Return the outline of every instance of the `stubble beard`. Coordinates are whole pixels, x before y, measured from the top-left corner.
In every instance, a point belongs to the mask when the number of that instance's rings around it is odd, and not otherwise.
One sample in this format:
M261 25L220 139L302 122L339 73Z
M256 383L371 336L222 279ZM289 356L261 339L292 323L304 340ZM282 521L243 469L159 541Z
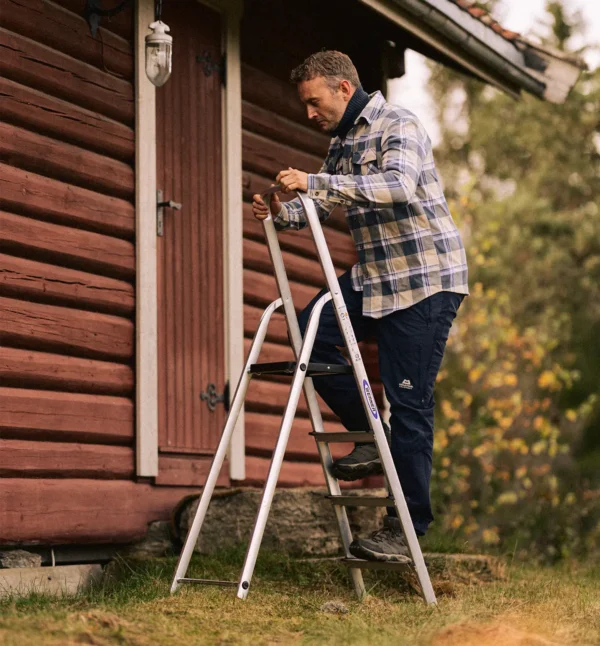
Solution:
M323 128L323 131L328 134L334 133L332 132L335 131L339 124L339 122L336 122L332 124L328 124L326 128Z

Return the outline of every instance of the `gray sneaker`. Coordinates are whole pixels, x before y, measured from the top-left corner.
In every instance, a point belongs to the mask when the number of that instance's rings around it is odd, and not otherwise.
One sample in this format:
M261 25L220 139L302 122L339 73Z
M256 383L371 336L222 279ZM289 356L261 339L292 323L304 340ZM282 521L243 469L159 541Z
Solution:
M357 444L350 454L333 462L330 471L332 475L340 480L347 481L359 480L368 476L383 473L380 458L375 444Z
M385 516L383 528L373 532L369 538L355 539L349 547L350 553L356 558L374 561L381 561L407 563L411 562L405 536L402 531L400 522L398 518L390 516Z
M365 444L356 444L352 452L346 456L334 461L330 470L331 474L340 480L347 481L359 480L371 475L378 475L383 473L383 471L378 451L374 443L369 443ZM384 429L389 444L390 442L390 428L384 423Z

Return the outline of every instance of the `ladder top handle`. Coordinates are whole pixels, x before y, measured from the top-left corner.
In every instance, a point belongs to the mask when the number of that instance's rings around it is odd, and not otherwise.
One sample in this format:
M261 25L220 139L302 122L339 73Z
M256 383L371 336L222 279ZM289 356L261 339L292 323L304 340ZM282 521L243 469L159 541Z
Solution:
M281 186L279 185L275 185L271 187L262 192L262 196L265 197L281 191Z
M269 188L264 190L261 194L262 198L272 194L283 191L280 185L274 185ZM303 200L310 199L305 191L295 190L290 192L295 192L299 198Z

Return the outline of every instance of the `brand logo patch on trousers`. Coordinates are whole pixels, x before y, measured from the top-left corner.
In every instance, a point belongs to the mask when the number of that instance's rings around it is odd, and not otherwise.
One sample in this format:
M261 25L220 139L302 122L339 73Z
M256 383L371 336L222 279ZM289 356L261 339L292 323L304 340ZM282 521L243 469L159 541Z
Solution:
M413 389L413 386L410 380L408 379L404 379L399 385L399 387L406 389Z

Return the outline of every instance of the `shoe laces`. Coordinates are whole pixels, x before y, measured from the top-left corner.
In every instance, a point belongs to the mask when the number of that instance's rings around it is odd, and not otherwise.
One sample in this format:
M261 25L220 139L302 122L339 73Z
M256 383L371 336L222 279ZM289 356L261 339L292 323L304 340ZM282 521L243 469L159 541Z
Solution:
M392 527L384 526L384 527L374 531L371 535L370 538L373 542L378 543L389 541L399 541L406 545L404 534L402 531Z
M356 445L352 452L347 456L358 460L359 461L366 458L373 459L379 459L379 455L375 444L368 444L362 444Z

